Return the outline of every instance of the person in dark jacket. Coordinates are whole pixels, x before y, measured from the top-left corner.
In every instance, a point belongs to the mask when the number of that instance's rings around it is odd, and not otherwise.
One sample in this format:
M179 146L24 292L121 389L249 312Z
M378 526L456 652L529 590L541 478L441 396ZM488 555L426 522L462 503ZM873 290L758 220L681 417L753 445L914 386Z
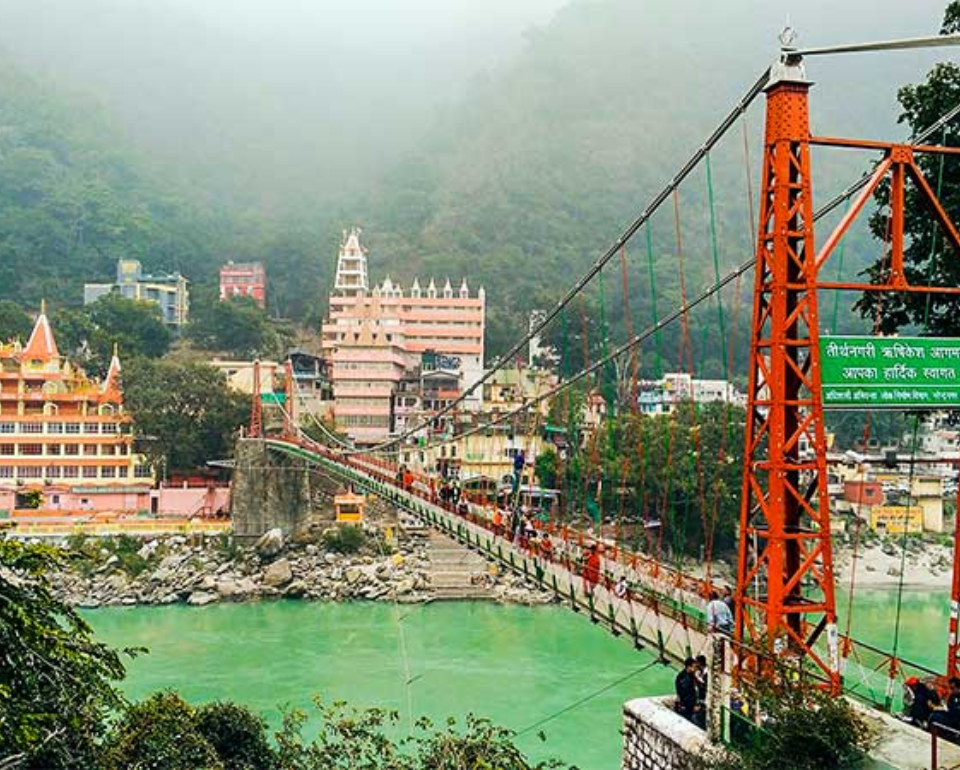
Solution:
M910 677L905 684L905 703L907 707L907 715L914 724L924 728L934 709L941 702L935 688L930 688L922 681L915 677Z
M697 723L698 715L701 710L698 700L698 691L696 677L696 660L689 656L685 661L683 670L677 676L675 680L675 688L677 697L676 710L680 715L692 722Z
M958 735L957 731L960 731L960 678L951 677L949 681L950 689L945 710L934 710L929 718L928 724L931 730L938 729L943 736L951 740L957 740ZM944 731L940 728L949 728Z

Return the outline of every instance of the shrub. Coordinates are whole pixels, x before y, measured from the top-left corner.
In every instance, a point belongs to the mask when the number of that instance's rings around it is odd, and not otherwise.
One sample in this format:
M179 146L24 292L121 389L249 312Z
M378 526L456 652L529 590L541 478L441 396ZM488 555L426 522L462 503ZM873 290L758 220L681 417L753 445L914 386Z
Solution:
M0 761L0 766L34 770L81 770L100 766L98 741L104 731L108 714L123 708L124 700L114 684L125 676L120 653L95 640L91 627L72 608L54 597L45 573L61 567L62 552L51 547L0 540L0 651Z
M323 536L323 545L329 551L342 554L354 554L359 552L366 542L367 536L362 527L348 525L327 530Z
M214 749L223 765L231 770L270 770L275 767L275 759L266 737L266 723L264 719L247 708L228 702L215 702L199 708L196 715L198 731Z
M220 760L215 749L199 730L195 710L175 692L159 692L139 703L130 706L116 725L105 746L105 765L108 770L124 770L137 767L149 768L153 770L224 770L225 766Z
M740 753L736 760L717 764L714 770L782 770L785 757L790 757L790 770L827 770L857 767L873 743L874 731L861 713L847 700L811 686L781 684L781 687L764 686L757 695L764 719L749 745L738 748Z

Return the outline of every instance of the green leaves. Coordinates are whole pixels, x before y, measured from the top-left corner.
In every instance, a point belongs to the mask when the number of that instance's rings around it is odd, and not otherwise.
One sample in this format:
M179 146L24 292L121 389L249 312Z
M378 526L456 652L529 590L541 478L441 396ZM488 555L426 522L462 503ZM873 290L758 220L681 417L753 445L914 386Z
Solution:
M122 679L125 672L118 652L95 640L91 629L72 608L54 599L44 574L59 563L60 553L51 547L0 540L0 651L0 760L23 753L26 768L48 769L73 768L79 770L98 766L99 741L105 734L107 715L125 704L114 683Z
M204 303L195 303L193 316L188 328L188 336L200 347L206 350L221 352L242 359L257 357L264 358L276 356L280 351L280 338L262 309L250 297L237 297L222 302L210 296Z
M127 408L134 416L137 435L145 438L143 449L158 467L165 457L168 471L177 470L191 471L205 466L206 460L230 457L232 436L249 414L249 397L228 390L222 374L213 368L200 363L139 358L129 362L123 373Z
M106 373L115 345L124 361L136 356L158 357L164 355L170 347L172 336L162 319L159 308L150 302L129 300L114 294L107 294L92 304L79 309L59 309L52 314L51 323L62 352L88 368L92 374L101 375Z

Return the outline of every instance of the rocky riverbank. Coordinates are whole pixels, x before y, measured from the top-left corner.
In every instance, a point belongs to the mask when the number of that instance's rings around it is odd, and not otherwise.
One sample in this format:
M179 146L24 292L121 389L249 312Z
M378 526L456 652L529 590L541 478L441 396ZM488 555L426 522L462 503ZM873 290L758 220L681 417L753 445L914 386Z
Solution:
M835 547L835 563L838 585L848 587L852 575L857 586L881 589L894 588L902 584L909 588L938 589L949 590L952 573L952 548L944 543L926 541L918 537L875 539L865 543L860 543L855 551L848 542Z
M412 603L433 601L436 592L427 538L407 536L393 548L369 540L354 553L343 553L323 541L285 543L277 530L265 536L253 547L239 548L222 536L195 543L178 536L137 541L127 538L69 543L71 556L62 571L52 577L57 595L74 606L89 608L105 606L186 604L200 606L216 603L291 598L324 601L370 600ZM488 573L482 576L488 598L502 602L530 604L550 602L553 596L513 576Z

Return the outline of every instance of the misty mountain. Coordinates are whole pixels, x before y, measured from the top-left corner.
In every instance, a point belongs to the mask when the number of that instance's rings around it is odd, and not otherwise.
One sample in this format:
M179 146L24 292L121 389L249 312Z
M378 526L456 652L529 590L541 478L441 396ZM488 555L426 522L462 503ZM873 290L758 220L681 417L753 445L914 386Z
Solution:
M0 85L0 296L31 302L54 291L79 302L81 280L110 273L116 256L131 254L153 269L181 269L202 288L212 284L218 264L227 259L263 259L270 273L273 312L316 321L329 285L340 230L354 224L363 225L374 277L450 276L487 287L492 351L501 350L525 322L524 311L551 303L607 246L679 167L775 55L787 3L743 0L711 5L687 0L539 0L533 4L414 1L399 8L376 2L286 3L280 6L258 2L0 0L0 43L10 60ZM687 294L696 293L714 274L709 201L714 197L719 268L739 263L753 250L746 177L756 197L762 123L760 102L712 156L712 190L701 168L682 189L679 204ZM941 52L809 59L814 131L838 135L898 138L896 88L919 79ZM893 2L836 4L815 0L794 20L802 45L930 33L939 27L942 2L922 0L906 20L888 12ZM652 261L662 310L679 299L678 250L672 206L653 220L650 255L642 238L628 249L629 304L635 328L653 318L647 259ZM816 194L823 200L869 165L870 155L832 151L816 155ZM618 266L613 265L587 302L606 311L611 339L623 335L625 310ZM847 270L869 262L873 245L863 232L856 235ZM715 351L715 314L695 320L707 330L696 345Z

